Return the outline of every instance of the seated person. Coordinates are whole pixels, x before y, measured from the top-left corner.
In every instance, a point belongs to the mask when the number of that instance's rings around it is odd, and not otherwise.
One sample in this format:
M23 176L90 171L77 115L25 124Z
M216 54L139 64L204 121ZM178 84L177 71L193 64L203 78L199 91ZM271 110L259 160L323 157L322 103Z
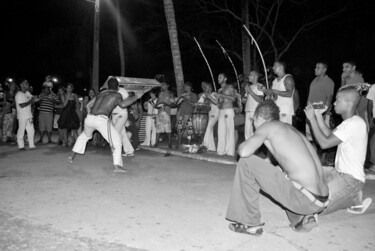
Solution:
M286 212L291 223L290 226L293 230L306 232L317 226L316 215L324 210L328 203L328 187L323 176L322 167L316 152L306 137L290 125L279 121L280 108L272 101L268 100L259 104L254 113L254 126L256 130L253 135L239 146L238 152L241 157L238 163L226 217L230 222L229 227L232 231L254 235L261 235L263 231L263 224L260 219L259 200L259 193L261 189L286 208ZM254 155L257 150L263 143L273 155L280 165L279 168Z
M335 162L335 167L324 166L323 169L330 193L330 204L326 209L323 214L331 213L341 209L349 208L348 212L358 214L364 213L372 202L372 198L368 198L362 202L362 190L365 182L364 165L366 154L368 134L365 121L360 117L356 115L356 111L360 98L359 92L352 88L345 88L338 91L334 107L336 113L342 116L343 122L336 128L332 131L325 123L322 114L326 109L319 109L315 110L312 105L308 105L305 109L305 113L310 123L317 142L322 149L326 149L334 146L338 146Z

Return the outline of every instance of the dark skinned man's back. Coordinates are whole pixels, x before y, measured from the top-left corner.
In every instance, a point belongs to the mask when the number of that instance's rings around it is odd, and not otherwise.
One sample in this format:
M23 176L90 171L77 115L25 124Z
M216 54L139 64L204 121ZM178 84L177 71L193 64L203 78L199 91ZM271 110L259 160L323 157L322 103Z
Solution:
M118 105L119 105L122 100L121 93L120 95L117 91L109 90L107 92L103 92L98 94L96 97L95 102L91 111L92 114L97 115L104 115L109 116L114 108Z

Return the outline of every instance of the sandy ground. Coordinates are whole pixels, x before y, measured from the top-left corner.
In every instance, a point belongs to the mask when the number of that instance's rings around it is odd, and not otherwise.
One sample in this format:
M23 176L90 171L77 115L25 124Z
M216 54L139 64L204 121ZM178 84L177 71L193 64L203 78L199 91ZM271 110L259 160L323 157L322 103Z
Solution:
M375 250L375 204L371 206L365 215L352 215L342 211L319 218L320 226L318 230L305 234L293 232L288 226L288 221L284 211L263 195L260 201L262 220L266 223L265 231L261 237L256 237L234 233L227 229L228 222L224 219L236 165L222 164L176 156L164 157L163 154L144 150L136 151L136 156L124 158L124 162L129 171L125 174L113 173L110 151L89 149L84 156L77 156L75 164L71 165L66 161L70 149L55 145L39 145L36 151L19 152L15 146L0 146L0 250L197 250L368 250ZM368 181L363 194L375 198L375 181Z

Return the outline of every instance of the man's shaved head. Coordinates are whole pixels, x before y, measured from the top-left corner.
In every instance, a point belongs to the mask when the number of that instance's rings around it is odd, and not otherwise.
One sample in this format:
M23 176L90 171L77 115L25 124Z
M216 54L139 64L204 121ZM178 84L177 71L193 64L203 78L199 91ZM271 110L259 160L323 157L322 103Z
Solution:
M361 97L360 96L358 92L353 88L348 88L341 90L339 93L343 94L343 98L348 102L352 102L355 107L357 106L359 102Z

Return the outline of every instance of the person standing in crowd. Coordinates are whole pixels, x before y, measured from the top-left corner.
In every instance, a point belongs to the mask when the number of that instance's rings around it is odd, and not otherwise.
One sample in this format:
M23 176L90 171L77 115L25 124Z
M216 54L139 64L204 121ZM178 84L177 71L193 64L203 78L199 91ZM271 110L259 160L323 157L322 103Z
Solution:
M364 79L361 72L358 71L356 62L352 61L353 60L348 60L343 63L343 71L341 77L341 86L352 85L364 83ZM363 96L362 95L356 111L357 115L359 115L366 122L367 126L368 129L369 127L370 117L368 116L367 111L368 100Z
M245 123L244 134L245 140L246 140L252 136L254 131L253 124L253 118L255 110L259 103L263 101L264 95L260 90L263 86L263 85L258 82L260 74L256 71L255 70L250 72L249 77L249 83L251 84L246 84L245 87L245 99L246 103L245 110Z
M229 224L229 229L235 232L260 236L263 232L263 225L259 208L259 198L260 190L264 191L285 208L292 230L300 232L308 232L317 226L315 215L324 210L328 203L329 190L323 175L319 159L314 149L306 138L290 124L279 122L280 113L279 108L272 100L266 100L258 105L254 113L254 125L256 129L253 135L239 146L238 153L241 157L238 163L227 210L226 219L233 222ZM264 143L268 149L278 161L279 166L275 166L254 154Z
M137 99L135 102L131 104L128 108L128 113L129 117L128 117L130 124L127 128L132 135L130 139L132 145L135 150L140 150L139 145L139 138L140 122L142 118L143 114L143 108L139 101ZM135 96L135 92L129 92L129 97L133 97Z
M52 143L51 137L53 125L53 120L55 105L59 102L58 98L52 91L50 86L46 85L44 87L43 85L43 90L40 96L39 109L39 118L38 116L39 123L40 139L35 143L43 143L43 139L45 134L47 134L48 142L46 143Z
M225 73L220 73L218 77L218 83L222 86L217 93L213 94L218 101L219 112L218 125L218 135L217 155L224 155L235 156L235 146L234 123L234 112L233 103L236 99L235 90L232 85L227 83L228 78Z
M364 213L373 200L370 197L362 202L362 190L365 183L364 165L366 154L368 136L365 122L359 116L355 115L357 106L360 100L360 94L352 87L347 88L342 88L338 91L334 105L335 112L342 116L343 122L332 131L326 124L322 114L326 109L316 109L311 105L306 106L305 111L306 116L310 123L316 140L322 149L338 146L335 161L335 167L323 166L323 172L327 181L330 193L329 197L330 203L322 214L328 214L343 209L348 209L348 212L358 214Z
M18 91L15 97L17 113L17 117L19 126L17 134L17 141L19 150L26 150L24 144L25 129L27 133L27 137L29 145L29 149L35 149L34 138L35 130L33 124L33 116L31 110L31 105L40 100L32 96L28 90L30 84L25 80L20 81L20 91Z
M57 143L60 145L64 144L63 143L63 136L62 129L59 128L57 123L62 111L63 106L64 102L65 91L63 86L61 84L58 88L57 94L58 104L55 105L54 125L53 127L56 129L58 129L58 139Z
M119 107L121 106L116 106L114 110L112 112L112 123L117 132L120 134L124 153L122 156L127 157L134 156L134 149L130 141L126 131L125 127L128 121L128 107L124 108ZM121 87L117 90L121 95L123 99L127 99L129 97L129 93L125 90L126 89Z
M240 92L238 92L235 88L235 93L236 99L234 103L233 104L235 116L234 117L234 128L235 142L235 146L237 146L237 144L239 137L239 131L242 126L244 126L245 122L245 116L243 112L242 96ZM232 86L236 85L236 82L234 82L233 81Z
M140 145L143 146L150 146L155 145L156 141L156 132L155 119L158 112L158 111L155 107L158 99L156 89L151 89L149 92L150 98L148 101L144 102L144 106L145 110L147 110L146 124L145 128L146 136L144 142Z
M357 70L357 66L356 62L352 61L353 60L348 60L343 63L342 73L341 78L341 87L347 85L361 83L365 82L364 81L364 80L361 73Z
M173 104L173 96L169 90L169 85L165 82L161 82L161 92L159 93L158 102L157 100L158 113L156 117L156 142L154 146L152 147L157 147L159 142L161 132L162 133L166 133L168 136L168 147L172 149L171 134L171 130L170 109L170 105Z
M329 113L331 105L334 89L334 82L327 74L328 64L322 61L317 61L315 68L315 76L316 76L313 80L310 85L307 103L310 104L320 104L324 107L328 107L327 111L324 116L326 125L329 127L330 115ZM314 148L319 148L319 144L315 141L308 123L306 123L306 136L313 144ZM326 153L323 151L321 160L324 165L326 161L325 158Z
M214 127L218 120L219 116L219 109L217 105L217 101L214 97L212 84L207 82L203 82L205 87L203 88L204 92L201 97L206 102L210 105L210 110L208 116L209 116L207 126L204 137L203 141L203 145L207 148L208 151L216 152L216 147L214 135Z
M66 87L66 93L63 100L63 107L58 121L58 125L61 130L63 137L63 146L69 147L68 136L68 131L71 131L73 135L73 145L76 140L78 136L77 131L80 126L80 121L78 116L76 112L76 108L79 107L78 96L74 93L73 92L74 88L73 84L69 83L68 83Z
M295 88L295 83L293 78L290 74L286 74L286 66L285 62L280 61L276 61L273 66L273 72L278 76L274 80L272 84L272 89L261 89L268 96L272 95L276 96L275 102L280 109L280 121L292 125L292 118L294 114L293 99L294 92Z
M185 92L181 95L180 100L181 98L180 104L180 108L178 114L179 119L178 124L178 137L178 146L179 148L182 143L182 137L192 137L193 131L191 127L192 127L192 119L194 107L194 104L198 102L198 97L196 93L192 92L192 88L193 86L191 82L185 82L184 86Z
M179 108L178 106L174 105L171 105L170 110L171 129L171 131L172 137L176 137L177 139L177 116ZM171 102L172 104L176 104L176 103L178 99L176 92L173 90L170 91L171 95Z
M4 94L4 98L5 102L3 108L3 129L2 127L3 133L3 139L2 137L3 142L10 143L14 141L15 141L15 129L17 121L15 96L18 90L17 86L14 82L10 82L9 85L8 89Z
M375 98L375 84L373 84L370 88L366 97L368 100L368 106L367 110L369 121L368 150L368 156L370 164L370 166L368 166L368 170L372 175L375 174L375 120L374 122L375 116L375 104L374 106Z

